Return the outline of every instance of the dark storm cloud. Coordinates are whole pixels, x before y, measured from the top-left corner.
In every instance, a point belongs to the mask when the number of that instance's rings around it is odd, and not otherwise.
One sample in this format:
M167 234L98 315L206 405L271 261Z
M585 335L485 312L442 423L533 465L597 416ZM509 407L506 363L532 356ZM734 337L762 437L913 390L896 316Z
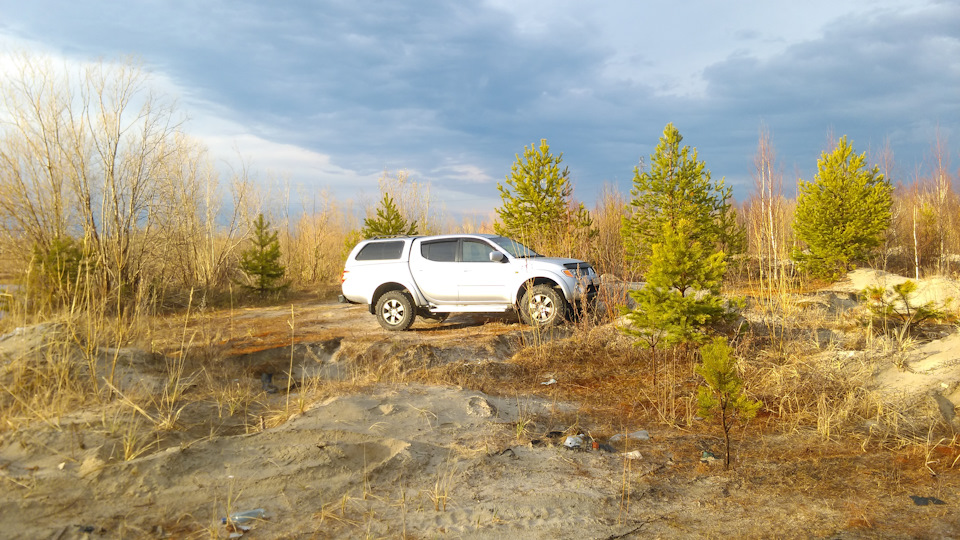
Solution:
M276 138L331 154L345 166L360 170L402 166L424 169L442 153L503 152L503 135L520 132L533 141L539 101L563 93L571 78L591 69L599 60L583 39L561 34L529 39L517 34L506 15L479 6L438 1L418 2L414 10L399 2L272 3L232 1L219 3L160 3L101 3L96 7L70 3L50 25L45 22L43 2L31 4L17 15L26 24L28 37L57 43L69 50L91 54L137 54L164 70L198 96L231 109L261 136Z
M960 6L943 4L935 8L908 15L880 14L873 18L843 19L827 28L822 38L789 47L784 53L763 61L751 57L733 58L709 68L705 74L709 84L707 101L715 108L711 120L728 128L725 138L714 126L698 125L694 128L707 134L706 148L725 148L733 153L732 158L743 158L742 152L756 146L759 125L762 121L773 134L775 144L790 181L794 170L811 180L819 156L828 143L828 138L848 135L859 152L877 151L888 142L896 157L902 155L901 169L914 170L932 142L938 124L944 137L957 132L960 113ZM737 165L717 157L725 170L735 170Z
M493 182L501 181L524 146L546 138L573 172L579 198L591 201L607 180L628 191L633 167L652 152L667 121L675 124L716 178L726 177L742 200L747 194L760 124L771 130L788 186L798 175L810 178L830 136L849 135L858 151L874 150L888 141L905 169L924 156L938 125L948 138L960 123L960 8L953 3L838 18L816 35L788 44L753 21L749 25L731 14L730 44L716 44L718 50L735 51L699 72L669 78L650 74L651 58L669 67L672 48L600 40L605 24L616 25L630 21L593 21L577 15L575 2L557 6L571 13L538 19L534 27L486 4L430 0L409 4L393 1L260 2L256 1L180 2L17 3L0 0L0 31L45 44L78 58L139 55L149 67L174 79L193 108L215 103L217 112L257 137L327 155L335 166L368 178L385 169L409 169L463 201L497 199ZM660 25L655 7L632 15L638 25ZM674 39L698 43L698 31L678 27ZM676 81L701 79L702 87L686 89ZM325 178L294 179L322 184Z

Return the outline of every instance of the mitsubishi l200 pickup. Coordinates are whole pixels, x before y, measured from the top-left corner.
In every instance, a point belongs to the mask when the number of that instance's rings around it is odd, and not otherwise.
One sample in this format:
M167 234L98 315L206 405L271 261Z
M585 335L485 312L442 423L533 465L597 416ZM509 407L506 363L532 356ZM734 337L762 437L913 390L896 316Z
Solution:
M510 238L487 234L454 234L450 235L379 238L361 241L350 253L343 272L340 301L367 305L382 327L388 330L407 330L418 315L425 318L443 320L451 313L501 313L516 309L524 323L538 327L548 327L561 323L572 310L596 297L600 279L589 263L573 259L544 257Z

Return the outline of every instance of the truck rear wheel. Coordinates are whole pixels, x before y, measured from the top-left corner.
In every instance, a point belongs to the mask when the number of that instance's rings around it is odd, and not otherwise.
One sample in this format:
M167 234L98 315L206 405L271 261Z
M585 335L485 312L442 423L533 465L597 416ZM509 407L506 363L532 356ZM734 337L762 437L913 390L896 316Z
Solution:
M392 331L403 331L408 329L413 323L415 319L415 310L412 299L406 292L395 290L383 294L378 301L376 307L376 313L377 319L382 328Z
M547 285L536 285L525 292L521 301L520 310L520 317L526 324L536 327L549 327L557 325L564 320L566 311L566 303L564 298L558 293L556 289Z

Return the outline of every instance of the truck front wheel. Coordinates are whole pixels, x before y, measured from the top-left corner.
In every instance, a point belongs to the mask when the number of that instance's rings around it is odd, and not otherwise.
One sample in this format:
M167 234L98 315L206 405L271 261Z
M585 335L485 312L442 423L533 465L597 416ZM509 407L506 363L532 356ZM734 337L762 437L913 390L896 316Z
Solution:
M402 291L394 290L383 294L378 301L376 307L376 313L377 319L382 328L392 331L400 331L407 330L413 323L415 319L415 310L412 298L407 294Z
M537 327L548 327L557 325L564 319L566 310L566 301L554 288L547 285L536 285L525 292L521 301L520 310L520 316L526 324Z

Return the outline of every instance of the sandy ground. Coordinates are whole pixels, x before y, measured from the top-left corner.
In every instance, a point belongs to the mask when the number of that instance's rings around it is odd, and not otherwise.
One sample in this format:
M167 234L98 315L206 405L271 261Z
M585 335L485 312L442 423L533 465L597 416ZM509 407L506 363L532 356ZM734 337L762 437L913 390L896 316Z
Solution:
M725 472L720 462L701 461L707 451L720 456L721 440L706 424L677 429L656 424L623 426L622 433L594 432L600 422L581 414L581 404L564 400L562 374L550 395L493 396L466 387L369 383L315 402L301 402L287 419L262 418L258 427L209 403L183 408L174 428L134 459L122 460L123 432L108 432L111 410L91 407L0 435L0 538L402 538L841 538L960 537L960 475L956 473L957 447L945 443L924 454L879 448L862 450L860 440L826 442L811 429L750 435L736 447L736 468ZM304 380L349 379L358 362L382 362L386 371L393 357L484 366L504 364L526 344L516 320L455 317L440 325L418 322L410 333L393 334L380 330L372 316L356 305L318 304L293 308L249 309L211 315L180 332L157 330L151 348L168 352L162 356L135 350L105 351L105 357L120 358L120 392L159 391L165 367L185 343L204 339L213 365L208 372L255 394L265 409L283 409L307 391ZM936 422L960 397L960 337L955 333L916 347L903 368L889 361L872 365L874 386L888 404L920 404L935 438L947 437L956 424L953 417ZM26 330L0 338L0 354L5 362L31 348L48 330ZM257 393L261 372L281 373L288 362L295 367L289 396L282 376L273 381L283 389L275 394ZM236 528L220 521L231 513L263 508L263 516ZM863 353L830 346L815 352L837 362L850 361ZM857 277L832 289L837 295L860 286ZM584 445L569 449L567 437L583 433Z

